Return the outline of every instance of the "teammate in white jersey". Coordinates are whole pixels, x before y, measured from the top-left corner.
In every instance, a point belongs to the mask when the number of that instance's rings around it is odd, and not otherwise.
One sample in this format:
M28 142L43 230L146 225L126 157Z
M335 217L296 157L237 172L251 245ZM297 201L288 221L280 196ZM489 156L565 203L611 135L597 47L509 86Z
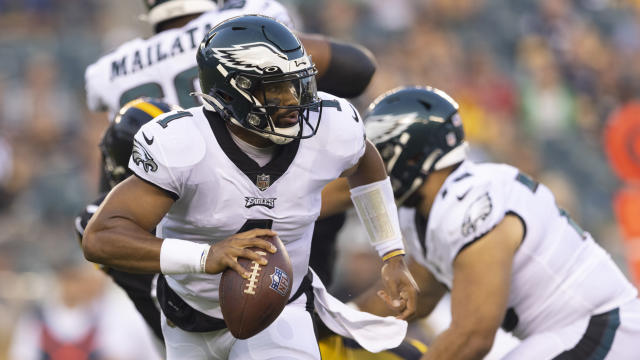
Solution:
M197 98L188 95L199 89L196 49L200 41L211 28L225 19L244 14L261 14L273 17L289 27L293 25L285 7L275 0L144 0L148 13L142 17L154 28L156 34L146 39L138 38L128 41L102 57L86 69L85 80L87 105L91 111L104 112L111 122L120 108L130 101L142 97L152 97L185 108L201 105ZM299 34L306 48L312 56L319 73L318 85L320 90L342 97L355 97L364 91L375 71L375 61L369 51L362 47L333 40L317 34ZM110 190L107 176L103 171L100 182L100 193Z
M131 271L163 272L158 282L158 295L165 320L162 324L169 359L219 359L320 358L311 318L304 305L311 300L302 286L306 277L313 224L319 213L321 189L330 181L340 176L348 176L354 201L360 210L373 245L385 261L382 272L390 303L404 319L415 311L416 288L401 256L404 252L390 183L375 147L365 139L363 125L358 113L348 101L316 91L314 66L297 37L285 26L271 18L254 15L231 19L213 27L198 48L199 77L205 106L164 114L143 126L136 136L129 166L136 176L123 181L112 190L90 221L83 237L83 247L88 260ZM224 327L218 299L219 274L228 267L247 277L246 270L235 260L240 256L262 263L266 260L247 248L254 246L274 252L269 243L258 237L278 235L287 248L293 267L292 298L278 319L262 332L246 340L235 340ZM148 232L155 227L157 238Z
M120 108L130 101L143 96L161 99L168 103L186 108L201 105L197 98L191 97L189 93L198 90L196 52L199 42L212 27L226 19L243 14L259 14L273 17L293 29L293 24L285 7L275 0L157 0L144 2L149 11L144 17L154 28L157 34L147 39L137 38L124 43L88 67L85 73L86 96L88 108L93 111L108 111L109 119L113 119ZM319 71L319 89L343 97L355 97L363 91L375 70L375 63L370 53L361 47L332 40L320 35L300 34L301 39Z
M505 164L476 164L466 159L466 143L457 103L443 92L433 88L410 87L393 90L379 97L371 106L365 120L367 137L375 143L385 162L398 204L401 228L411 260L409 266L420 287L417 316L428 316L445 292L451 291L452 321L449 328L435 339L423 359L481 359L491 348L496 331L501 326L523 340L505 359L638 359L640 355L640 301L634 288L603 249L562 210L558 208L550 190L513 167ZM380 312L376 295L358 300L361 308Z

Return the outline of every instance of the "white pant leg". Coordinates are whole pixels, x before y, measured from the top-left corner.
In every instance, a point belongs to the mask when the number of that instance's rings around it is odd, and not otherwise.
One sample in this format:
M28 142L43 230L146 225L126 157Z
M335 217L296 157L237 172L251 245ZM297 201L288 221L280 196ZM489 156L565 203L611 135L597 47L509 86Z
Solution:
M589 324L590 317L576 322L566 327L555 330L533 335L522 341L520 345L507 354L503 359L512 360L528 360L551 359L565 351L574 348L583 337ZM594 359L617 360L640 360L640 299L634 299L619 308L620 323L613 336L613 341L610 348L604 357L593 357Z
M575 346L583 335L589 322L589 318L584 318L579 321L574 323L569 326L552 331L532 335L521 341L519 345L510 351L502 360L547 360L551 359L562 352Z
M286 306L278 318L263 331L248 339L235 341L229 355L229 360L320 360L319 349L310 313L305 309L306 295L302 295L294 302Z
M640 299L636 298L620 307L620 325L615 334L611 349L605 358L607 360L635 360L640 359Z
M227 329L204 333L188 332L174 326L169 326L165 315L161 312L161 317L162 331L165 339L167 360L225 360L229 357L229 352L233 343L237 341Z

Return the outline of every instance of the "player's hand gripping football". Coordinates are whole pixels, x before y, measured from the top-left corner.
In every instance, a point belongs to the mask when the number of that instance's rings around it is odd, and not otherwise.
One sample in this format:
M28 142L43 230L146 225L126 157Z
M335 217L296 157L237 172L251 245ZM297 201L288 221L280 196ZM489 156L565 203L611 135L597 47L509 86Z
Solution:
M238 257L246 258L262 265L267 265L267 260L248 247L257 247L273 253L277 250L275 246L261 237L277 236L277 233L268 229L253 229L248 231L235 234L211 246L206 261L205 269L206 273L215 274L223 272L228 267L239 273L244 278L248 278L251 274L237 262Z
M398 313L397 318L405 320L411 319L415 314L416 308L418 287L410 272L407 267L403 256L395 256L384 262L381 272L383 284L386 290L379 290L378 295L392 309Z

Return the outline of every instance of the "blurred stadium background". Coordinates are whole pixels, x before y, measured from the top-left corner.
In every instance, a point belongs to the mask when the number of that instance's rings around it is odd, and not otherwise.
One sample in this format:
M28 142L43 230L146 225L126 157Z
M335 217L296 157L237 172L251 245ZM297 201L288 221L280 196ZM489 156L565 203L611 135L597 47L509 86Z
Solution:
M636 189L638 178L620 179L611 167L602 141L608 118L620 107L640 97L640 1L629 0L283 0L291 10L299 30L321 33L367 46L377 56L378 70L365 95L353 100L363 113L368 103L379 94L398 85L427 84L444 90L460 102L461 113L476 160L505 162L519 167L555 190L559 203L609 251L621 267L632 277L633 248L632 234L617 223L612 202L619 188ZM136 18L143 10L142 1L54 0L0 0L0 360L8 359L8 346L20 312L56 293L60 270L84 263L73 232L73 216L96 196L99 168L97 143L106 124L103 118L89 113L84 102L84 68L111 48L133 37L150 35L150 28ZM339 282L334 289L345 298L357 293L377 275L377 260L368 250L359 230L349 224L340 236ZM640 220L636 204L623 218ZM636 155L640 155L639 140L635 140ZM117 293L107 282L105 291ZM83 296L94 296L95 291L86 291Z

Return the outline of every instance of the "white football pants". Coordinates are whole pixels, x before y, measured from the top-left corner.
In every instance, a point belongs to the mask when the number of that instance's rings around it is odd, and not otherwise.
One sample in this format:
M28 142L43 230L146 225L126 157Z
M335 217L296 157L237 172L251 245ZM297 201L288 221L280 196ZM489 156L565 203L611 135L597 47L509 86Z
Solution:
M319 349L310 313L304 309L308 297L304 294L292 303L287 305L277 319L263 331L248 339L243 340L235 339L227 329L204 333L186 332L177 327L169 327L165 315L161 316L162 329L166 344L166 360L263 360L271 359L286 360L320 360Z
M617 314L613 314L598 324L590 323L591 318L583 319L563 328L533 335L525 339L514 349L507 354L503 359L510 360L572 359L615 360L635 360L640 359L640 300L636 298L618 308Z

